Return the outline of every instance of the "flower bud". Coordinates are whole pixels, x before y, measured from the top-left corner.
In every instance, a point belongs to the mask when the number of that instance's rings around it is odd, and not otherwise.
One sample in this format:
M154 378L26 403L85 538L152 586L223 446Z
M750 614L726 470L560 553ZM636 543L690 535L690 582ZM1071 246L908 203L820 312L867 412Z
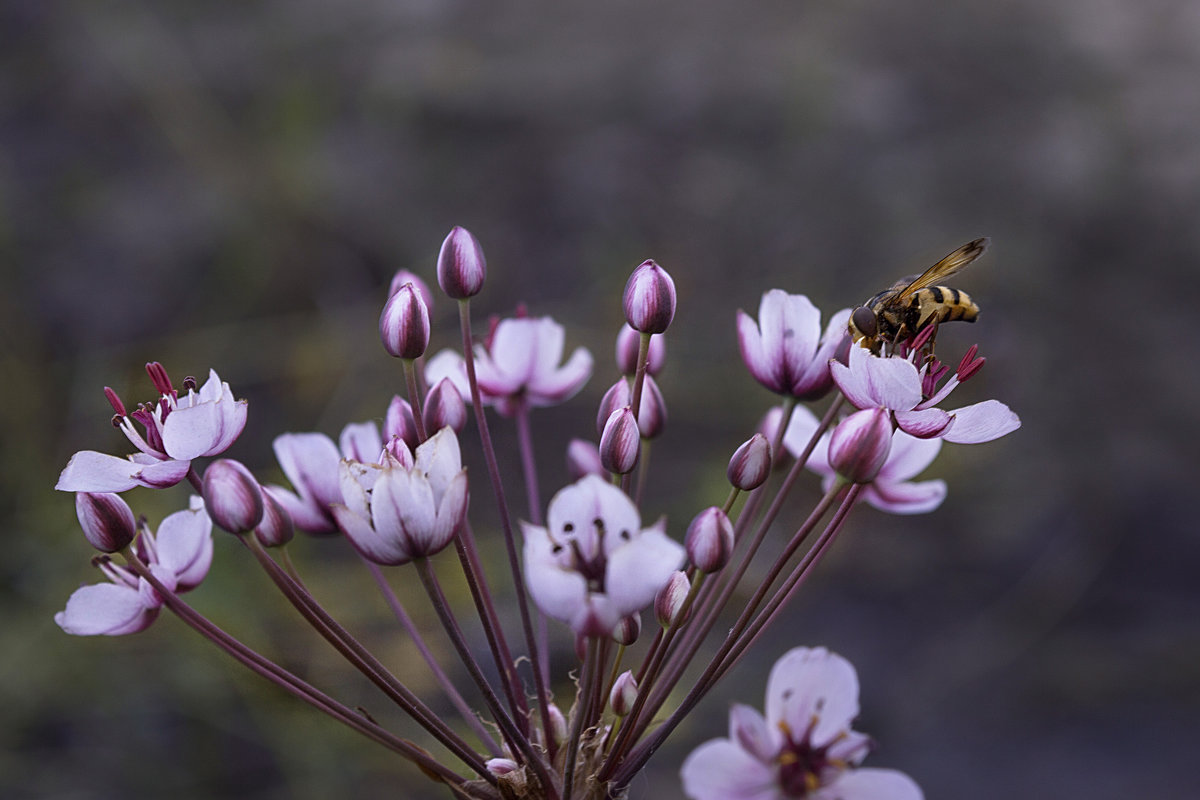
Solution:
M608 419L601 436L599 451L602 465L607 471L617 474L625 474L631 472L637 464L640 454L640 433L630 408L626 406L613 412Z
M636 642L639 637L641 630L641 619L640 614L635 613L622 619L612 630L612 637L618 644L628 646Z
M691 588L690 582L684 572L676 571L671 576L668 581L659 591L655 600L655 610L660 625L664 627L679 626L686 620L683 614L684 604Z
M652 439L660 435L665 425L667 414L665 400L652 377L646 374L639 405L638 426L642 438ZM629 406L632 401L631 391L628 381L624 378L620 378L607 390L600 403L597 418L597 429L601 436L608 420L614 412L624 406Z
M408 270L400 269L393 277L388 294L389 298L393 296L407 283L411 283L417 291L424 303L428 311L432 315L434 306L432 293L423 279Z
M294 537L294 524L290 515L272 492L281 491L277 488L262 487L264 513L261 522L254 530L254 534L258 541L265 547L272 547L281 546L288 543Z
M727 515L719 507L713 506L699 513L691 522L686 533L685 546L690 561L700 571L710 573L718 571L728 563L734 546L734 534L732 524Z
M130 544L136 535L136 523L131 509L119 495L112 493L98 493L78 492L76 496L76 508L79 521L88 542L99 551L109 553L120 551Z
M550 732L554 742L558 744L562 744L566 741L568 734L567 722L563 714L556 704L550 703L547 707L551 728Z
M485 762L485 766L489 772L496 776L503 776L519 770L521 768L513 759L496 757L498 758L492 758Z
M893 428L889 412L881 408L872 408L859 411L842 420L831 433L828 450L829 465L841 476L852 483L865 484L874 480L890 454Z
M418 291L412 283L406 283L387 301L379 320L379 331L383 345L389 354L395 357L406 359L415 359L423 355L429 344L430 332L429 312Z
M613 685L609 700L611 709L616 716L623 717L629 713L637 699L638 687L632 671L627 670L619 675Z
M576 438L571 440L568 445L566 457L567 467L571 482L575 482L586 475L593 474L603 476L604 468L600 458L598 447L595 443Z
M260 524L264 515L264 502L262 492L257 481L245 466L231 459L218 459L209 465L204 474L202 492L207 513L218 526L232 533L241 534L252 530Z
M422 412L422 417L426 432L435 431L448 426L458 433L464 429L468 418L467 408L462 396L449 378L442 378L427 394Z
M602 435L610 417L621 408L630 405L632 399L628 381L620 377L606 392L600 402L596 419L597 434Z
M632 329L627 322L622 327L617 336L615 353L617 366L623 375L632 376L636 373L637 361L640 344L641 334ZM651 336L649 343L646 372L652 375L658 375L665 361L665 339L661 336Z
M455 226L444 241L439 255L437 268L438 282L444 292L453 299L461 300L474 296L481 290L486 274L486 262L481 248L475 237L464 228Z
M764 483L771 469L771 455L769 442L762 433L756 433L753 437L741 445L735 452L729 463L727 477L732 486L743 491L751 491Z
M673 320L676 304L676 293L673 280L668 273L652 260L647 260L634 270L627 283L624 292L624 310L627 322L634 330L642 333L659 334L665 332Z
M387 410L384 423L384 439L385 443L397 438L403 441L410 450L417 448L419 441L411 404L405 399L396 394L391 401Z

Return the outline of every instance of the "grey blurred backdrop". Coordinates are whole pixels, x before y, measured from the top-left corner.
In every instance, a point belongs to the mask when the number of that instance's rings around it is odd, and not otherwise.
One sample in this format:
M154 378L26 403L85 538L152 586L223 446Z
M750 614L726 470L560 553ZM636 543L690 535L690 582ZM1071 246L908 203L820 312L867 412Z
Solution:
M476 3L429 0L176 2L10 2L0 4L0 217L4 555L0 573L0 795L7 797L441 797L416 772L241 670L169 616L138 637L72 639L51 622L75 586L97 580L68 496L51 491L58 472L77 448L124 452L101 391L107 383L133 402L151 397L141 364L159 359L177 376L217 369L250 404L250 425L230 453L266 478L277 477L269 442L283 430L338 431L346 421L379 417L401 377L378 344L375 323L392 272L404 266L432 279L437 247L452 224L468 226L484 244L491 271L478 313L511 313L518 302L568 323L568 343L593 349L598 373L572 405L536 417L545 497L558 486L565 438L593 435L593 408L614 375L610 353L627 272L651 256L675 275L680 301L663 382L671 423L656 452L647 508L668 514L677 537L694 509L721 500L724 462L772 399L740 366L732 321L772 286L808 294L827 311L854 304L977 235L992 236L993 249L956 282L983 305L979 324L945 329L939 345L954 353L977 341L990 363L954 400L999 397L1022 415L1023 429L995 445L947 448L929 473L950 482L949 501L933 515L896 519L864 509L788 618L656 758L633 797L677 797L677 764L693 745L724 732L729 702L759 704L770 661L795 644L824 644L855 661L864 687L861 726L881 743L872 763L907 770L932 798L1194 798L1200 653L1196 484L1198 374L1193 353L1200 246L1200 5L1183 0L838 2ZM296 620L231 540L221 537L211 578L189 599L236 634L403 731L413 732ZM427 679L358 565L334 541L305 541L293 549L318 593L420 689ZM129 498L155 521L184 502L182 494L135 492ZM437 347L453 343L453 308L436 307ZM794 503L793 523L815 497L809 485ZM474 506L489 506L478 466Z

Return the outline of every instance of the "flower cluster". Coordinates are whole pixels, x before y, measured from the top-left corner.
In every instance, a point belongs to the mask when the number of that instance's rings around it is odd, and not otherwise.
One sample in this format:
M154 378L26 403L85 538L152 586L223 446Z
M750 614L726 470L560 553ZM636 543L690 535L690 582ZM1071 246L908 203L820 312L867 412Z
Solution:
M425 357L436 332L433 295L417 274L397 272L377 322L381 343L400 367L403 388L375 421L349 423L335 440L321 432L284 432L274 440L274 455L289 485L262 484L251 469L225 455L246 425L247 407L213 371L202 387L187 377L180 392L157 362L146 366L159 398L130 412L112 389L105 389L117 426L138 451L126 458L84 450L71 457L55 488L76 493L77 517L106 582L78 588L55 620L74 635L124 635L146 629L165 608L242 665L419 767L456 797L570 800L620 798L667 737L760 638L845 528L850 511L862 502L892 513L932 512L947 495L945 480L912 480L932 463L943 444L988 442L1018 428L1018 417L994 399L947 411L938 406L984 364L972 347L953 372L931 352L935 321L874 352L851 343L848 308L827 318L805 297L774 289L763 295L757 320L740 311L733 326L750 376L782 399L728 459L729 494L695 513L687 525L649 514L650 443L667 426L667 398L655 380L667 363L664 336L676 316L676 283L659 264L648 260L632 270L623 294L624 323L615 338L615 380L587 415L596 419L596 441L574 439L562 447L568 475L543 508L534 444L537 409L566 402L579 393L597 366L587 348L567 349L568 332L556 320L524 313L494 321L484 341L473 339L470 310L488 275L482 247L468 231L455 227L445 239L437 263L437 284L457 306L460 345ZM799 647L779 658L768 679L765 716L741 704L731 711L729 737L700 745L682 766L683 791L696 800L795 798L863 800L920 800L915 782L893 770L860 768L871 741L850 727L858 711L858 677L848 661L825 650ZM304 620L411 719L411 730L393 731L321 690L216 626L179 596L199 585L213 564L213 524L235 536ZM287 554L296 533L340 537L357 556L463 725L451 726L322 607ZM454 670L426 642L382 567L415 573L460 662ZM119 494L139 488L164 490L186 480L197 494L152 531ZM806 468L821 475L824 496L805 520L789 526L777 519L783 498ZM508 559L484 563L468 513L473 501L490 503L499 525L477 533L501 540ZM473 598L469 609L452 606L441 586L448 571L460 571ZM490 430L494 424L513 424L517 453L498 453ZM473 418L480 456L467 473L462 440ZM485 706L474 709L460 690L470 680ZM834 394L820 419L806 406ZM440 746L438 756L408 738L416 734ZM524 507L514 511L513 483L524 487ZM482 630L487 645L470 641L463 630ZM555 648L551 639L566 636L574 648ZM657 628L643 637L646 612Z

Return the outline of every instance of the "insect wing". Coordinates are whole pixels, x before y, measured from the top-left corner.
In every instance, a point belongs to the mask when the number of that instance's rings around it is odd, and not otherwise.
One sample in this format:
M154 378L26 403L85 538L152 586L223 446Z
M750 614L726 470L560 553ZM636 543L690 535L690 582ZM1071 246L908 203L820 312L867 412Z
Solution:
M913 280L893 297L897 299L905 299L921 289L937 284L960 271L982 254L988 243L988 238L979 238L962 246L949 254Z

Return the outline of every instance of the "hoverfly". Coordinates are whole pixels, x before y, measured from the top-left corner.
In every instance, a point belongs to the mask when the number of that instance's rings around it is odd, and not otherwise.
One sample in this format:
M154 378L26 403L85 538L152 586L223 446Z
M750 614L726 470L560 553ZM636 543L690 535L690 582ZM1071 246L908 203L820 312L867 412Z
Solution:
M980 309L964 291L936 284L962 270L983 252L988 242L988 238L978 238L955 250L918 276L908 276L876 295L852 312L848 325L853 342L878 354L884 343L895 344L910 338L929 326L956 320L974 322Z

